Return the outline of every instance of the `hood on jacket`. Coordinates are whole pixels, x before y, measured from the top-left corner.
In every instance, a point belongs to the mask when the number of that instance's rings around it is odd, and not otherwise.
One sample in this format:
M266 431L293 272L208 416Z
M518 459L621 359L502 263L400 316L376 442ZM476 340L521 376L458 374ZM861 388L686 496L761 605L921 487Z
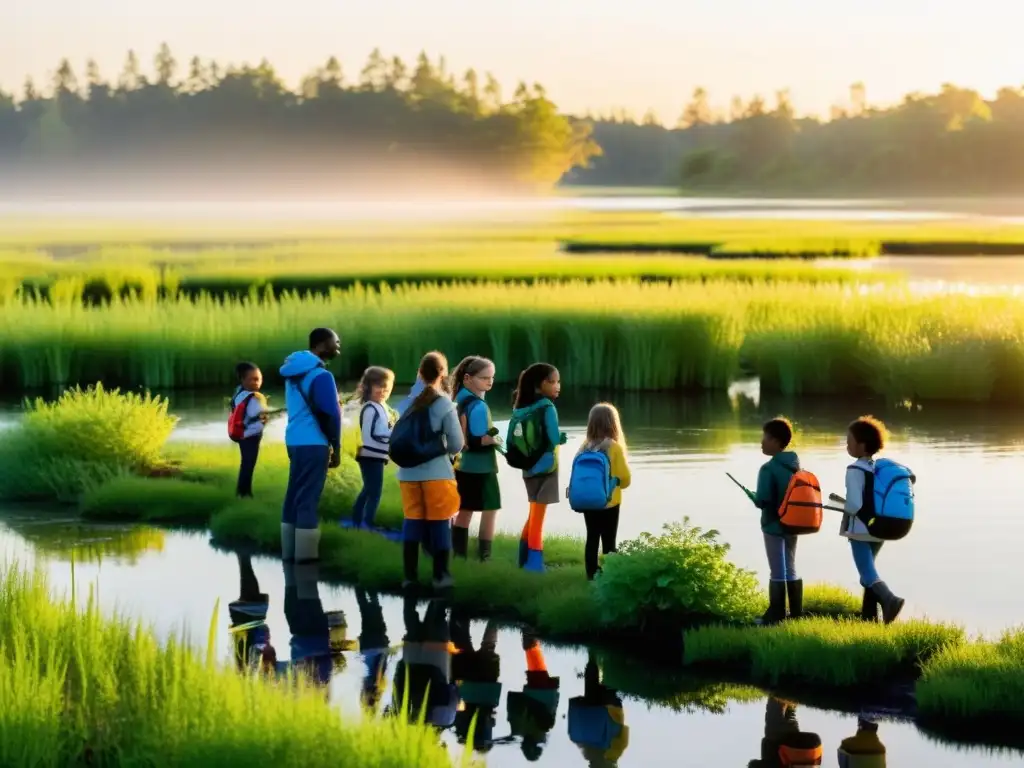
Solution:
M542 398L532 404L521 408L517 408L513 410L513 416L520 419L524 418L531 413L553 405L552 401L547 398Z
M318 367L326 368L325 364L318 356L307 350L303 350L292 353L285 359L284 363L280 369L280 375L285 379L303 376Z
M772 457L771 461L779 464L793 472L799 471L800 465L798 455L792 451L783 451Z

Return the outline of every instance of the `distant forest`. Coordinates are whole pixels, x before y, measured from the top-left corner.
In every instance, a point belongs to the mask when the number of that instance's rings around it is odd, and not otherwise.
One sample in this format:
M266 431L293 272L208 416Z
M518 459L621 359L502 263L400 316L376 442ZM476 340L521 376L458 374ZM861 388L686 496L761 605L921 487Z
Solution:
M828 120L796 117L786 90L771 100L733 98L728 115L714 113L706 91L697 88L672 128L648 116L638 121L626 116L571 116L562 114L540 85L520 83L510 94L492 77L469 70L459 75L422 53L412 65L375 50L354 78L333 57L305 77L296 91L285 86L270 63L229 67L195 58L182 66L165 44L146 73L133 51L113 82L90 61L80 76L68 60L60 61L49 84L26 80L20 94L0 94L0 196L9 197L61 191L69 195L187 190L248 195L313 195L379 189L384 193L442 190L527 191L563 183L610 186L671 186L697 192L894 194L1003 193L1019 191L1024 181L1024 88L1004 88L990 101L971 90L948 85L936 94L910 94L896 107L872 108L861 85L852 86L848 105L834 108Z

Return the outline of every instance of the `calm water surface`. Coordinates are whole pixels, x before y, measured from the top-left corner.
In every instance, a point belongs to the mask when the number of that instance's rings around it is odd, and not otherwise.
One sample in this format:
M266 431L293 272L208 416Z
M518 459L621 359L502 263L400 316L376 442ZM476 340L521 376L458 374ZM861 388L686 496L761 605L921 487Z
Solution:
M694 696L705 704L675 709L635 696L620 695L629 742L617 762L610 762L600 749L585 751L570 739L567 718L571 699L584 695L584 675L591 657L604 668L604 684L635 687L621 658L604 652L539 643L549 678L557 678L557 688L528 687L522 631L499 627L496 637L498 685L487 686L492 717L487 744L478 742L489 766L514 768L531 762L551 766L611 766L629 767L696 765L744 766L760 756L767 709L779 706L757 690L737 688L735 694ZM218 628L217 644L224 662L230 663L234 653L228 638L228 603L239 597L241 569L247 557L210 548L206 536L135 528L85 526L72 522L43 522L39 513L11 510L0 516L0 554L43 567L57 590L69 595L71 586L70 548L77 547L75 578L79 599L84 601L91 585L102 607L141 618L163 636L184 629L196 645L205 646L211 617ZM344 611L349 639L359 639L373 625L377 643L393 648L383 672L388 684L375 705L380 712L392 705L392 681L403 652L401 645L406 628L402 600L396 597L365 595L362 607L351 589L316 584L314 570L297 577L303 612ZM912 724L882 719L878 730L890 768L1021 765L1024 752L950 745L930 738ZM291 657L292 625L285 613L285 566L271 559L251 558L251 566L260 590L269 596L267 624L280 661ZM824 750L823 766L837 765L836 750L841 740L857 732L857 714L834 712L798 704L796 714L800 729L820 735ZM335 662L327 683L330 701L346 712L357 712L368 669L365 657L354 649ZM440 737L453 746L465 739L461 716ZM479 650L487 624L476 620L469 625L473 650ZM461 688L465 697L476 700L469 686ZM426 605L419 604L418 617L424 618ZM381 619L386 639L379 638Z

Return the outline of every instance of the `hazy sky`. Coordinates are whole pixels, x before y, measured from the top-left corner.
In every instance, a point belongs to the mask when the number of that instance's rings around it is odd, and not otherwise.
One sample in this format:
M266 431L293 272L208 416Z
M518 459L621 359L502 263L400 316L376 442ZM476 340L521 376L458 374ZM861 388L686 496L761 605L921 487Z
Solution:
M827 114L829 105L846 99L850 83L865 81L870 102L889 103L914 90L934 90L944 81L974 87L988 95L1001 85L1024 85L1024 56L1019 40L1024 13L1013 0L974 0L968 4L930 0L556 0L367 0L358 3L344 0L176 0L0 0L0 87L18 91L26 75L46 80L62 56L68 56L81 76L87 58L94 57L107 77L115 80L128 48L134 48L148 69L160 41L167 41L183 66L193 54L239 64L268 58L290 85L334 53L353 79L374 46L410 60L421 50L446 56L451 69L491 70L510 92L517 79L541 82L564 110L578 112L625 107L640 117L649 107L672 123L697 85L707 87L716 106L726 107L732 95L770 94L788 86L799 111Z

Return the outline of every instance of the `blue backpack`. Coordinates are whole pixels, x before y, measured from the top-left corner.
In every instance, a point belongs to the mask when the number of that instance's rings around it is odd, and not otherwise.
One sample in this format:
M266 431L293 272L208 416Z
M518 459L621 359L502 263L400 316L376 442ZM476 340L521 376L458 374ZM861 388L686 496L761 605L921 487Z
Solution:
M573 462L567 495L570 506L574 511L581 512L601 510L606 508L618 483L618 478L612 477L610 460L605 452L597 450L588 450L578 453Z
M435 431L432 427L430 419L430 406L406 410L396 423L391 434L389 444L389 457L398 467L409 468L419 466L448 452L446 437L443 430Z
M914 484L917 478L909 468L888 459L879 459L874 464L873 473L867 473L872 487L870 494L864 494L872 500L870 508L865 508L860 515L870 534L879 539L888 541L901 539L909 533L914 519L915 507Z

